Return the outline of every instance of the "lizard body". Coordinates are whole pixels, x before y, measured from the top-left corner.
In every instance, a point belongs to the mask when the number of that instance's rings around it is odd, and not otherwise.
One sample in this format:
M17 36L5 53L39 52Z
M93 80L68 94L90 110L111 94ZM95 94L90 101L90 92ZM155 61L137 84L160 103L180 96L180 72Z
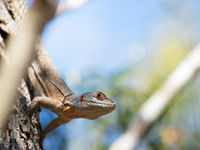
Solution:
M108 98L101 92L88 92L81 95L77 95L72 92L63 80L48 55L40 40L36 43L35 57L33 61L28 69L28 75L31 82L40 95L40 96L34 98L28 109L31 116L39 107L43 107L50 110L58 115L58 117L49 123L42 133L41 141L43 141L44 137L50 132L56 128L60 125L68 122L73 119L78 118L95 119L103 115L107 114L111 112L115 109L116 105L112 100ZM25 1L23 0L4 0L5 6L7 7L7 11L0 11L0 29L8 34L15 34L16 28L20 24L20 20L24 18L26 12Z

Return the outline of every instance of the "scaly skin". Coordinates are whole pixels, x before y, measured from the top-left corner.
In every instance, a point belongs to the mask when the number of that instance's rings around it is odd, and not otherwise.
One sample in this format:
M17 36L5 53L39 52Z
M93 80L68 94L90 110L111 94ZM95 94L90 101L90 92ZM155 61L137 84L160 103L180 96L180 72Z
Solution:
M42 135L41 142L42 142L45 136L60 125L68 122L73 119L79 118L94 119L111 112L115 109L116 105L112 100L108 98L101 92L88 92L81 95L77 95L73 93L62 79L50 58L47 53L40 40L36 46L35 58L28 69L28 75L34 87L40 95L39 97L35 97L29 107L29 115L32 115L39 107L43 107L50 110L58 115L58 117L49 123L49 124L44 130ZM0 8L0 29L9 34L15 34L17 30L17 26L20 25L20 21L26 16L26 9L24 0L4 0L6 8L2 12Z

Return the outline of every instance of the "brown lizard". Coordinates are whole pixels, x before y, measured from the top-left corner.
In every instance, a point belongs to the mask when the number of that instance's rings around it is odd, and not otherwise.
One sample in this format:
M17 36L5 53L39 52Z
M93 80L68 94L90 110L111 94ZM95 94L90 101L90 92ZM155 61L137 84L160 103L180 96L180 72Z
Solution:
M32 113L40 106L50 110L58 115L58 118L54 119L43 131L42 140L46 135L46 134L58 127L60 125L68 122L73 119L78 118L96 119L101 116L109 113L113 111L116 106L111 99L107 98L102 92L88 92L81 95L77 95L72 92L65 83L60 76L49 57L48 57L47 53L41 43L39 43L36 48L36 56L30 67L28 69L28 74L31 81L34 87L38 92L42 96L38 97L35 97L32 102L29 108L29 112Z
M77 95L72 92L65 83L62 79L42 44L40 40L36 46L35 58L28 69L28 75L34 87L38 92L40 96L33 99L28 109L29 115L31 115L39 108L37 107L42 107L50 110L58 115L57 119L52 120L43 131L41 140L42 142L47 133L49 133L60 125L68 122L73 119L78 118L95 119L103 115L107 114L111 112L115 109L116 105L112 100L108 98L101 92L88 92L81 95ZM14 34L14 31L16 31L16 27L19 22L18 22L22 17L26 11L25 2L24 0L18 1L20 0L3 0L9 10L6 14L0 12L0 19L1 23L0 25L0 29L8 34ZM2 14L5 17L1 17Z

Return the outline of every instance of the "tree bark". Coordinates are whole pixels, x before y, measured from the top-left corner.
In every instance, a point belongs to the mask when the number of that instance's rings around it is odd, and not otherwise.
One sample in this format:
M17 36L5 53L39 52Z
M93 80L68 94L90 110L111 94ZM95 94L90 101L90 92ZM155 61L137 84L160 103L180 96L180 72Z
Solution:
M30 99L32 99L34 95L34 91L30 84L28 80L26 80L26 82L23 80L21 85L18 90L16 97L16 102L14 105L7 122L4 126L4 127L0 132L0 149L3 150L29 150L27 149L36 150L40 150L42 149L40 143L41 128L39 120L39 112L37 112L31 117L33 118L27 118L26 114L27 110L27 106L30 102Z
M24 79L26 80L22 79L20 87L17 89L17 93L15 97L15 101L14 105L9 107L12 107L12 110L9 116L6 117L7 121L2 126L2 122L0 122L0 150L41 150L42 146L40 145L41 129L40 123L39 120L39 112L34 113L32 117L31 118L26 115L27 113L27 107L30 103L34 96L34 90L30 83L29 79L28 78ZM6 56L7 51L6 50L5 42L7 37L8 37L8 34L1 29L0 30L0 73L2 73L2 68L6 67L8 61L9 61ZM2 101L4 101L4 99L0 99L0 106ZM5 5L1 1L0 5ZM5 6L1 6L0 8L5 8Z
M34 150L39 150L43 148L40 144L41 131L41 127L39 121L39 114L37 111L30 119L30 116L27 116L27 108L34 96L34 90L31 86L29 79L28 80L27 76L25 80L21 79L24 76L26 68L27 68L34 56L34 47L45 25L54 15L58 0L50 1L52 0L35 0L27 15L27 19L22 26L17 32L16 28L18 25L24 18L20 16L23 15L24 0L4 0L2 1L0 0L0 73L1 77L0 94L1 99L0 100L1 111L0 116L1 119L0 124L0 150L25 150L29 149ZM5 42L9 34L13 34L10 39L7 45L5 47ZM6 57L8 52L9 59ZM22 80L19 88L20 80ZM21 10L17 11L17 8ZM19 17L15 18L15 15ZM16 89L17 91L15 95Z

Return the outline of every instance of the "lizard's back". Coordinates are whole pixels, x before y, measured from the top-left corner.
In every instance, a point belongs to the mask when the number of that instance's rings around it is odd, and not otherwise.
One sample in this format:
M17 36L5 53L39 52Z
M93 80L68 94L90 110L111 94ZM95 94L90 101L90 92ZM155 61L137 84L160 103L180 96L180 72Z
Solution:
M36 47L35 59L33 61L30 68L29 69L29 77L31 78L35 78L36 79L32 80L33 85L35 80L36 81L38 82L34 84L40 84L38 85L34 85L34 86L39 93L41 95L49 97L56 100L60 100L67 96L68 95L72 94L71 90L68 87L59 74L53 63L49 57L43 46L41 42L38 42L37 46ZM30 69L32 69L33 72L30 74Z

